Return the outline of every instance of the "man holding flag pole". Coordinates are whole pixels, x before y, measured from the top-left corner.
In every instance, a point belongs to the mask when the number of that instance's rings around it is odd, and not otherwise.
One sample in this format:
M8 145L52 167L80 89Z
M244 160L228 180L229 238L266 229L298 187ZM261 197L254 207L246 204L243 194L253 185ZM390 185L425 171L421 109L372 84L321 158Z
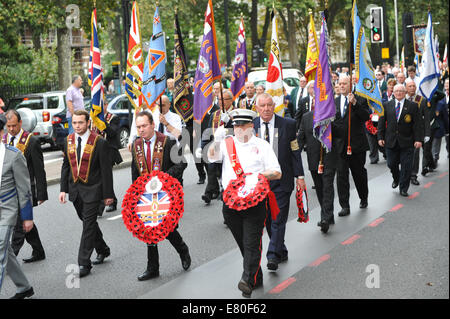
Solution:
M350 197L349 170L351 170L353 179L360 199L360 208L367 208L368 204L368 184L367 171L365 167L366 153L370 148L368 142L365 132L365 123L370 117L370 113L367 101L368 99L373 100L372 96L356 96L364 94L361 87L370 92L376 91L380 94L374 75L373 70L367 66L371 64L366 45L363 26L361 24L357 13L356 0L353 5L352 16L352 22L354 29L352 48L351 52L354 52L354 57L350 57L355 63L355 74L356 78L352 80L352 71L350 67L350 76L342 76L339 80L339 86L341 95L335 99L336 109L336 121L343 121L343 126L345 130L345 136L337 141L338 149L338 153L337 186L340 204L343 209L337 214L342 217L350 214L349 195ZM356 83L356 95L352 93L352 83ZM379 107L373 110L380 112L379 104L375 105Z

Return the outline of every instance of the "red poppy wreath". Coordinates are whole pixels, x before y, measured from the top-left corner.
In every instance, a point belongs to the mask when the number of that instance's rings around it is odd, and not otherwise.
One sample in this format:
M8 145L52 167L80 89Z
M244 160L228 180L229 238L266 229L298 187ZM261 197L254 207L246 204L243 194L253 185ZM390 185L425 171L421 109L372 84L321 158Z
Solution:
M165 239L176 227L184 212L183 189L178 180L166 173L159 171L154 171L151 173L140 176L129 188L123 199L122 208L122 216L124 223L127 228L135 237L144 242L150 244L155 244Z

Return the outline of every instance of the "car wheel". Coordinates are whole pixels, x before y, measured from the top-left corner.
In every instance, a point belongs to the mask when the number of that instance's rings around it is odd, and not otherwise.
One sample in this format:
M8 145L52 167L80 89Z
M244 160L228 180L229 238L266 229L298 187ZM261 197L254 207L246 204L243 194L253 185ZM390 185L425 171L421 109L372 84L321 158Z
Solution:
M122 127L119 131L119 136L121 149L122 148L128 147L127 146L129 138L129 134L130 136L128 129L126 127Z

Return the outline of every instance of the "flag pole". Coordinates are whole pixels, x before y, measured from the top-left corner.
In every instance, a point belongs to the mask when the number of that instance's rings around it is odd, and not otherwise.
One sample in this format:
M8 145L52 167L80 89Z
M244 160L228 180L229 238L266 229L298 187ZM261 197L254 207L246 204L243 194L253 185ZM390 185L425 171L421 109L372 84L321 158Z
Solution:
M351 116L352 104L349 100L348 107L348 138L347 155L352 155L351 140ZM352 59L351 55L353 50L352 51L353 41L353 35L351 38L350 44L349 57L349 66L350 86L350 93L352 93L352 87L353 87L352 83L353 79L352 76L353 67L352 62L351 64ZM352 35L354 32L353 27L353 20L351 24L352 25L351 32ZM351 19L353 18L353 9L352 10ZM352 8L355 8L354 7L354 0Z

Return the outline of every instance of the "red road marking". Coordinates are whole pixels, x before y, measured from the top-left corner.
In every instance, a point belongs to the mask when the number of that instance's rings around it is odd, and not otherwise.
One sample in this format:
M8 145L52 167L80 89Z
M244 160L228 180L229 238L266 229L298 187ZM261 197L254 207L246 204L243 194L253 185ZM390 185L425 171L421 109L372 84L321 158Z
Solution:
M271 290L269 292L270 294L274 294L279 293L285 289L290 285L296 281L297 280L293 277L291 277L281 283Z
M384 218L379 218L377 219L368 225L368 226L372 227L376 227L377 226L384 221Z
M395 206L388 211L392 212L396 211L400 209L404 206L403 204L399 204Z
M426 184L425 183L424 188L428 188L432 186L432 185L436 183L433 182L430 182Z
M409 199L413 199L417 197L420 193L418 192L416 192L414 193L407 198Z
M351 244L361 237L361 236L356 234L356 235L351 236L351 237L346 240L340 243L343 245L347 245Z
M310 264L308 265L311 267L315 267L319 265L325 261L329 259L330 259L330 255L328 254L325 255L319 258Z
M439 178L442 178L446 176L447 174L448 176L448 172L446 172L442 173L440 176L439 174Z

